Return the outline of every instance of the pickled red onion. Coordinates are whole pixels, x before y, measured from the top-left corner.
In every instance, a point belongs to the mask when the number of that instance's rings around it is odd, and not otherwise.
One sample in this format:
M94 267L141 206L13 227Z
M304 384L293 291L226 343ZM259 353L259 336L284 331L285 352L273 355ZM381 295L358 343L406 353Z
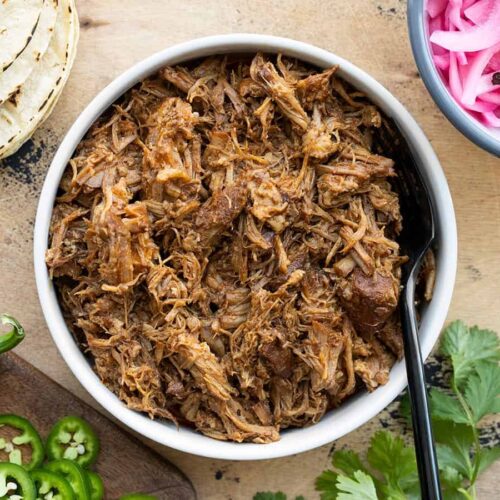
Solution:
M459 105L480 121L490 127L500 127L500 85L496 83L500 69L500 0L428 0L426 8L429 34L434 62L452 95Z
M493 7L495 0L480 0L475 2L464 10L465 17L477 25L484 23L487 19L489 10Z
M431 18L434 18L443 13L446 8L448 4L448 0L429 0L427 4L427 11Z
M456 52L457 51L472 52L486 49L499 42L500 42L500 2L496 1L487 17L487 19L483 24L475 25L471 28L463 31L435 31L430 38L431 42L448 50ZM453 12L452 8L449 12Z

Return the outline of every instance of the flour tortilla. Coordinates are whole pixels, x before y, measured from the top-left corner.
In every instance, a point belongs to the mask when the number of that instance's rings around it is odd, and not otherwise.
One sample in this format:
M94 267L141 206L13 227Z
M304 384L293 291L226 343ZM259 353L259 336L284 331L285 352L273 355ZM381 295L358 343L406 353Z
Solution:
M29 76L33 70L41 61L46 51L53 36L58 10L58 0L45 0L40 15L36 28L30 41L22 52L0 75L0 103L4 102L20 88Z
M0 159L13 153L32 135L35 130L49 115L58 99L62 89L69 75L76 52L76 48L79 32L78 18L74 4L74 0L60 0L54 34L50 44L44 56L16 95L0 106Z
M0 1L0 72L10 65L24 50L28 45L37 26L43 5L46 0L8 0L6 1Z

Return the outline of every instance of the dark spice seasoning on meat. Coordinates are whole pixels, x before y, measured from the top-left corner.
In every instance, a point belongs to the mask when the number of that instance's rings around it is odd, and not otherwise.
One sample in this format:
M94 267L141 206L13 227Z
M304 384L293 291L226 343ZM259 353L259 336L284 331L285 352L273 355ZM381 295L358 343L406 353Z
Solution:
M398 200L390 182L399 167L375 147L377 134L387 125L383 116L364 96L336 76L336 67L320 72L285 57L258 54L254 57L212 57L187 67L167 67L131 90L94 125L78 148L65 173L53 215L47 261L69 326L93 362L100 379L132 409L192 426L216 439L265 443L279 439L279 430L316 423L328 409L339 405L362 384L370 391L387 382L392 364L403 354L397 309L402 257L396 239L402 224Z

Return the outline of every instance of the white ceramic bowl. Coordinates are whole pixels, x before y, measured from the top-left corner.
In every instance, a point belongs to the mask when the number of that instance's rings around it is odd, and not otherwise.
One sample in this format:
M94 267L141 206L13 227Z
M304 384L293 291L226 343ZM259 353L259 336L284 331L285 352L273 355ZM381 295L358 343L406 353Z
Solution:
M407 110L381 85L367 74L349 62L322 49L289 39L261 35L235 34L202 38L168 48L140 62L114 80L84 110L69 131L60 146L48 171L39 202L34 233L34 261L37 287L44 315L53 338L64 360L87 391L108 411L128 427L156 442L192 454L220 459L247 460L267 459L299 453L333 441L361 426L383 409L403 390L407 383L404 362L398 362L392 369L389 383L372 393L359 393L347 401L339 408L328 413L318 424L306 428L283 431L281 441L264 445L260 444L223 442L212 439L185 427L178 429L171 423L151 420L146 416L129 409L110 391L103 385L78 347L64 321L45 262L50 220L57 189L63 172L77 145L94 121L108 106L133 85L168 64L175 64L203 56L233 52L281 52L320 67L340 65L340 75L365 93L389 116L393 118L406 138L432 196L437 214L437 276L434 297L423 313L420 334L423 356L427 357L437 340L446 317L452 294L456 271L457 253L457 239L455 217L447 182L437 158L424 134Z

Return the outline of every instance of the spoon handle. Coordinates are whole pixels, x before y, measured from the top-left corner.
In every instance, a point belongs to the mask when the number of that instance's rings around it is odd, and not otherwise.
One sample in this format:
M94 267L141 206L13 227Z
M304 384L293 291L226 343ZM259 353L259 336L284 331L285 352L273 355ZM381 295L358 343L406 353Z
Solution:
M414 302L415 280L414 273L411 274L403 290L402 312L401 316L405 358L407 374L415 446L422 500L441 500L442 496L441 492L437 460L430 416L423 364L417 332L418 332Z

